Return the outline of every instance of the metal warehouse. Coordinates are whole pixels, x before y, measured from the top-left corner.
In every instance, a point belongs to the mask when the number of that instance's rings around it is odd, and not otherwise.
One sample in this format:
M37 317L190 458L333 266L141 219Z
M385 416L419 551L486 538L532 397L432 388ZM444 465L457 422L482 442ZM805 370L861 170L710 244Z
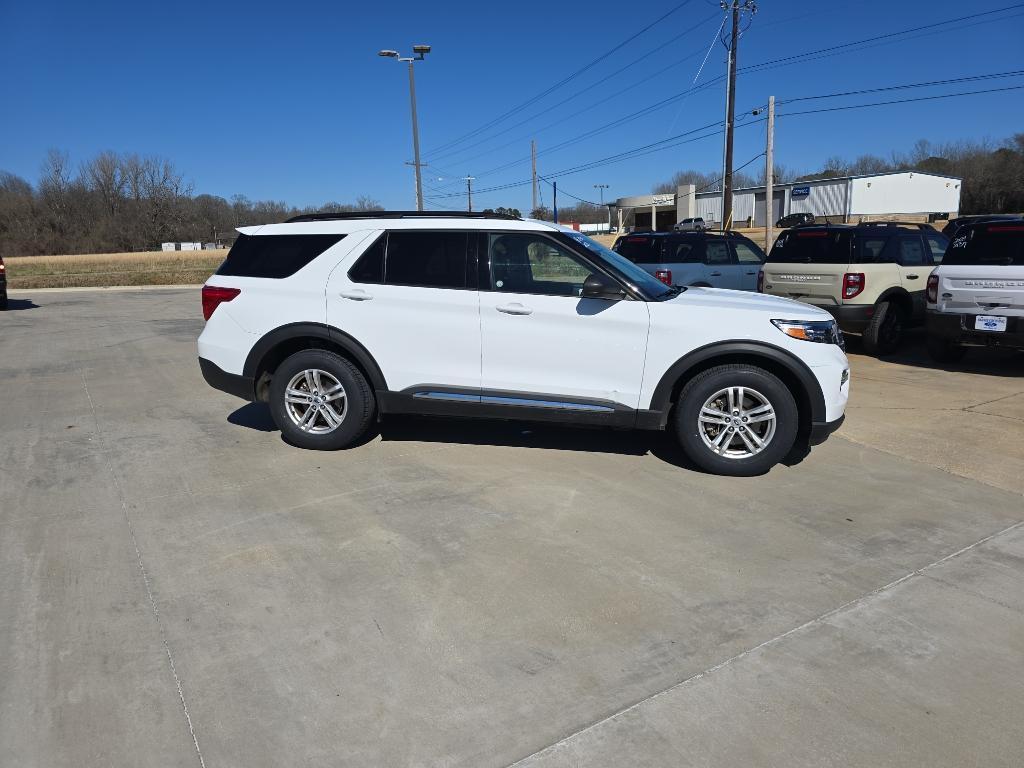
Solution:
M924 221L956 216L959 209L961 178L913 171L907 171L811 180L774 185L772 202L773 222L790 213L810 213L818 218L836 222L851 222L900 216ZM668 231L681 219L700 217L711 226L720 226L722 210L722 194L718 192L696 192L694 185L682 185L674 193L621 198L612 204L618 211L620 230L628 211L634 211L634 229ZM765 186L736 189L733 196L733 227L760 227L765 225Z

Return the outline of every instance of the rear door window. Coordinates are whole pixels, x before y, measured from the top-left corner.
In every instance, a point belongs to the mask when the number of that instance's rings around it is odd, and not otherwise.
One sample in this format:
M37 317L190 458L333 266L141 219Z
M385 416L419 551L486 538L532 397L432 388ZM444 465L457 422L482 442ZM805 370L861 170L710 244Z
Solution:
M846 230L812 229L798 229L784 232L777 240L768 257L767 262L775 263L849 264L851 259L851 251L852 233Z
M276 235L251 235L239 234L228 255L217 271L217 275L282 279L294 274L344 238L344 234Z
M416 231L401 230L389 232L385 260L385 283L391 285L461 289L471 286L475 288L475 275L473 282L469 282L468 253L468 233L444 231Z
M636 264L645 264L660 263L662 259L662 238L647 236L631 235L620 239L616 246L616 252Z

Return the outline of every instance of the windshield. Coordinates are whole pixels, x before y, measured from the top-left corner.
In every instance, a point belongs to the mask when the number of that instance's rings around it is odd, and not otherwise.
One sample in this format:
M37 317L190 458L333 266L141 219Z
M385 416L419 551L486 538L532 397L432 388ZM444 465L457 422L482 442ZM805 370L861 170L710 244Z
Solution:
M586 248L590 251L599 255L606 264L621 277L641 291L645 298L651 299L667 297L679 292L675 290L667 288L666 285L624 257L579 232L562 232L565 236Z

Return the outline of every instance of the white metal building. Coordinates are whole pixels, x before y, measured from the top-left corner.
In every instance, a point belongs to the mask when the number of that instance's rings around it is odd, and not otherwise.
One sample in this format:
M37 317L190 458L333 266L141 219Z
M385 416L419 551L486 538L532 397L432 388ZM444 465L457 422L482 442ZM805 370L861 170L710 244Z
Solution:
M955 217L960 206L961 178L912 171L813 180L775 185L773 192L773 221L791 213L810 212L817 218L847 222L880 217ZM678 220L698 216L715 223L721 222L722 197L720 192L695 192L692 185L679 187L676 194L621 198L614 204L619 208L621 220L627 210L634 209L635 229L669 229ZM763 186L735 190L733 198L733 227L764 226L765 190Z

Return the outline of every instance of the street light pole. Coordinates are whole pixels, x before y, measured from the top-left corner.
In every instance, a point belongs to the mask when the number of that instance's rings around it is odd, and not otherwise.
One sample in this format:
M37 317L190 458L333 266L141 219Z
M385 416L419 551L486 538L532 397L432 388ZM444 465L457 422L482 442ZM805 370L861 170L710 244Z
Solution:
M423 196L421 174L421 169L423 165L420 160L420 154L418 130L418 120L415 87L414 62L424 60L426 54L430 52L432 46L426 45L413 45L414 56L400 57L398 52L390 49L378 51L381 57L395 58L400 62L406 62L408 66L412 130L413 138L416 197L417 211L423 211Z

